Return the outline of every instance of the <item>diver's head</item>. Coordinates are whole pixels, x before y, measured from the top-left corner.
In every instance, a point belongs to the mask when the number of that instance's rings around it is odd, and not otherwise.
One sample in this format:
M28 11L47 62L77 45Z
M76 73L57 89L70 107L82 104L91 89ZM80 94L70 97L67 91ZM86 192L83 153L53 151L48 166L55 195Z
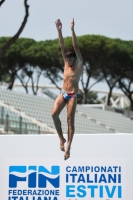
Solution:
M70 47L70 48L66 50L65 54L66 62L68 62L69 66L72 67L75 62L77 57L76 58L76 54L75 51L73 47Z

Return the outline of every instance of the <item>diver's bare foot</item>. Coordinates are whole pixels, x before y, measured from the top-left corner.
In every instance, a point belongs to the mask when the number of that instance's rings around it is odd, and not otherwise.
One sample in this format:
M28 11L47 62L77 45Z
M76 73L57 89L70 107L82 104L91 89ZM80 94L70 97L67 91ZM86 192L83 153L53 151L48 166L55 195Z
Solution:
M60 140L60 149L61 151L65 151L65 149L64 145L66 141L66 139L64 138Z
M67 160L70 156L70 147L67 146L64 156L64 160Z

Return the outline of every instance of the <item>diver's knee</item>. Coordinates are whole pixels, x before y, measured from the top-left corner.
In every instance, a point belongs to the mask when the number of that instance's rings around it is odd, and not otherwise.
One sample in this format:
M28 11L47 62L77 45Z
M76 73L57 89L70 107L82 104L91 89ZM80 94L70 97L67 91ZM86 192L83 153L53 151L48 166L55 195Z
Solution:
M54 120L55 119L58 118L58 114L56 112L52 111L51 116Z
M74 127L74 119L70 116L68 116L67 119L68 126Z

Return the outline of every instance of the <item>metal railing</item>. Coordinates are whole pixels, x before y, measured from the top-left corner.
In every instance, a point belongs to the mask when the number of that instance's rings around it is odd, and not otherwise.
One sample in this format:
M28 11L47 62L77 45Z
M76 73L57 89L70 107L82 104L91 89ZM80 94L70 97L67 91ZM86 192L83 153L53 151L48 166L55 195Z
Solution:
M0 106L0 133L4 134L47 134L54 133L50 130L54 130L51 128L49 131L49 128L45 127L45 124L43 127L41 122L35 123L31 120L30 120L28 116L28 118L24 118L23 115L18 115L22 113L20 113L17 111L16 111L17 113L11 112L10 108L7 112L7 107L4 107L6 108ZM41 126L38 125L41 124Z
M32 124L34 124L39 127L43 130L45 129L48 130L43 132L50 133L54 133L55 134L56 133L55 129L52 128L46 124L45 124L42 122L37 120L31 116L29 116L29 115L22 112L9 105L8 105L5 103L0 101L0 106L4 108L8 108L11 112L18 114L23 118L30 120ZM1 115L2 117L2 114Z

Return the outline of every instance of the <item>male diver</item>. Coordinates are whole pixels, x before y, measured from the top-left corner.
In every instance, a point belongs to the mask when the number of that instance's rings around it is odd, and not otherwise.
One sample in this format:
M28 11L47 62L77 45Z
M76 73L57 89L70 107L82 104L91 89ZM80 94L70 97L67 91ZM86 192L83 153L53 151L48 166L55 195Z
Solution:
M77 103L78 89L78 85L83 69L83 61L78 45L74 29L74 19L72 19L70 26L72 33L72 41L73 47L70 48L66 50L64 44L64 42L62 34L62 24L60 20L61 19L57 19L55 23L58 32L59 42L64 62L64 76L63 85L59 95L58 96L54 103L52 110L52 116L60 141L60 150L65 151L64 158L65 160L69 158L70 156L70 150L73 137L75 129L74 122L76 107ZM64 146L66 140L63 136L62 128L61 126L61 122L59 118L59 115L62 110L66 105L67 107L67 114L68 134L66 149Z

